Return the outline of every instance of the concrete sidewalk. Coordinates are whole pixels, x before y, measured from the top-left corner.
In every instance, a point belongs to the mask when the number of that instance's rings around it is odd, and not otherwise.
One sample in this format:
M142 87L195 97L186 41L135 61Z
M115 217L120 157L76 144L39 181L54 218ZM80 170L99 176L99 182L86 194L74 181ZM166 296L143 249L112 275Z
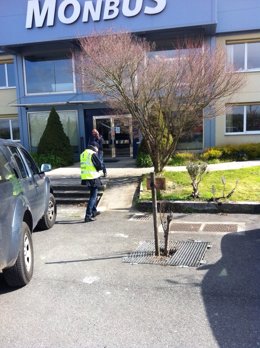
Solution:
M123 158L116 162L110 162L106 163L108 175L107 186L105 191L99 204L99 208L101 211L112 210L128 210L132 208L133 202L138 184L138 180L142 174L153 172L153 167L149 168L137 168L134 159L128 158ZM56 179L54 178L64 179L64 183L67 179L80 178L80 172L79 163L75 163L73 166L64 168L55 169L46 174L51 178ZM208 165L208 171L219 170L225 170L236 169L254 166L260 166L260 160L255 160L257 161L232 162L213 164ZM186 171L186 166L166 166L164 170L171 171Z

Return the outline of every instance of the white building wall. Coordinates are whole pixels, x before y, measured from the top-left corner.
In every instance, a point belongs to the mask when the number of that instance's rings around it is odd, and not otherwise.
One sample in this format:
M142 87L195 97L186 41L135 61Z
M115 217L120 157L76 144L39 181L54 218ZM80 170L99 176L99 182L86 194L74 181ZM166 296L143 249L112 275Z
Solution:
M225 115L225 105L230 104L260 104L260 71L241 72L237 72L243 75L245 79L242 86L240 90L229 98L223 101L223 109L221 110L219 115L216 119L216 146L221 145L231 144L252 143L260 143L260 134L226 134L225 129L226 116ZM256 33L251 33L240 35L229 35L217 37L217 45L226 46L226 43L230 43L256 41L260 41L260 32Z

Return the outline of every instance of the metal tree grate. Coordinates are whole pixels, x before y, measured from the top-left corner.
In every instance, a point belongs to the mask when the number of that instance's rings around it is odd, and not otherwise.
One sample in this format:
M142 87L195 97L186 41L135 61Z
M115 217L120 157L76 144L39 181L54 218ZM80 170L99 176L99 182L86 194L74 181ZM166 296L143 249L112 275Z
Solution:
M240 226L236 223L206 223L202 222L198 223L190 222L183 222L181 223L177 222L172 222L170 225L170 232L174 233L175 232L215 232L228 233L237 232Z
M177 266L186 267L197 267L203 263L204 263L204 257L207 249L211 247L209 242L196 241L192 240L186 241L169 241L169 247L170 255L169 257L161 256L155 256L155 247L153 241L145 241L140 244L136 251L123 258L122 261L126 263L137 264L153 264ZM165 247L161 241L160 245L160 249L163 249Z
M187 231L192 232L197 232L199 231L201 227L201 223L171 223L170 227L170 231L172 232L176 231L175 232L185 231L186 233Z
M152 215L147 213L145 214L136 214L132 215L129 219L129 221L147 221L151 219Z
M203 231L206 232L237 232L238 228L238 225L236 224L205 224L204 228L203 226Z

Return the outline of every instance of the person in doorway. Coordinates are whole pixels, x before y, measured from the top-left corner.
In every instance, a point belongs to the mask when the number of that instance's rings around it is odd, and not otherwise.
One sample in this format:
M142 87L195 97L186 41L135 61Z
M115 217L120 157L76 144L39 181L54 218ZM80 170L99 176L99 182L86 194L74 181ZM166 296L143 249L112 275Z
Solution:
M81 180L81 184L86 186L90 191L90 195L86 210L84 222L91 222L96 220L95 217L101 213L97 209L97 200L98 190L102 185L99 171L102 170L102 164L98 157L98 144L94 142L89 145L85 151L81 153L80 158Z
M102 165L102 168L104 177L108 176L107 175L107 171L104 163L103 154L103 146L104 140L102 136L102 135L99 134L98 130L94 128L92 131L92 132L89 143L90 144L94 142L98 144L98 157Z

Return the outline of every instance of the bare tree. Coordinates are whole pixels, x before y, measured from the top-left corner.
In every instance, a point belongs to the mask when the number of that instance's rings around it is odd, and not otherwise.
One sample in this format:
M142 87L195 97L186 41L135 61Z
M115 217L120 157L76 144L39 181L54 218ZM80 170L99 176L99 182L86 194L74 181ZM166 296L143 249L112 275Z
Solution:
M215 116L217 103L222 98L231 95L242 85L241 75L234 73L232 67L227 64L225 52L218 48L212 49L200 40L184 40L177 45L175 43L174 57L166 57L155 51L156 47L144 40L125 32L117 33L111 31L100 34L95 33L91 36L79 39L81 51L76 58L76 70L81 75L82 87L84 91L95 92L114 109L130 113L139 125L153 163L155 172L161 172L174 152L179 141L184 136L190 134L195 127L202 124L203 115L210 117ZM208 112L204 112L205 108Z

